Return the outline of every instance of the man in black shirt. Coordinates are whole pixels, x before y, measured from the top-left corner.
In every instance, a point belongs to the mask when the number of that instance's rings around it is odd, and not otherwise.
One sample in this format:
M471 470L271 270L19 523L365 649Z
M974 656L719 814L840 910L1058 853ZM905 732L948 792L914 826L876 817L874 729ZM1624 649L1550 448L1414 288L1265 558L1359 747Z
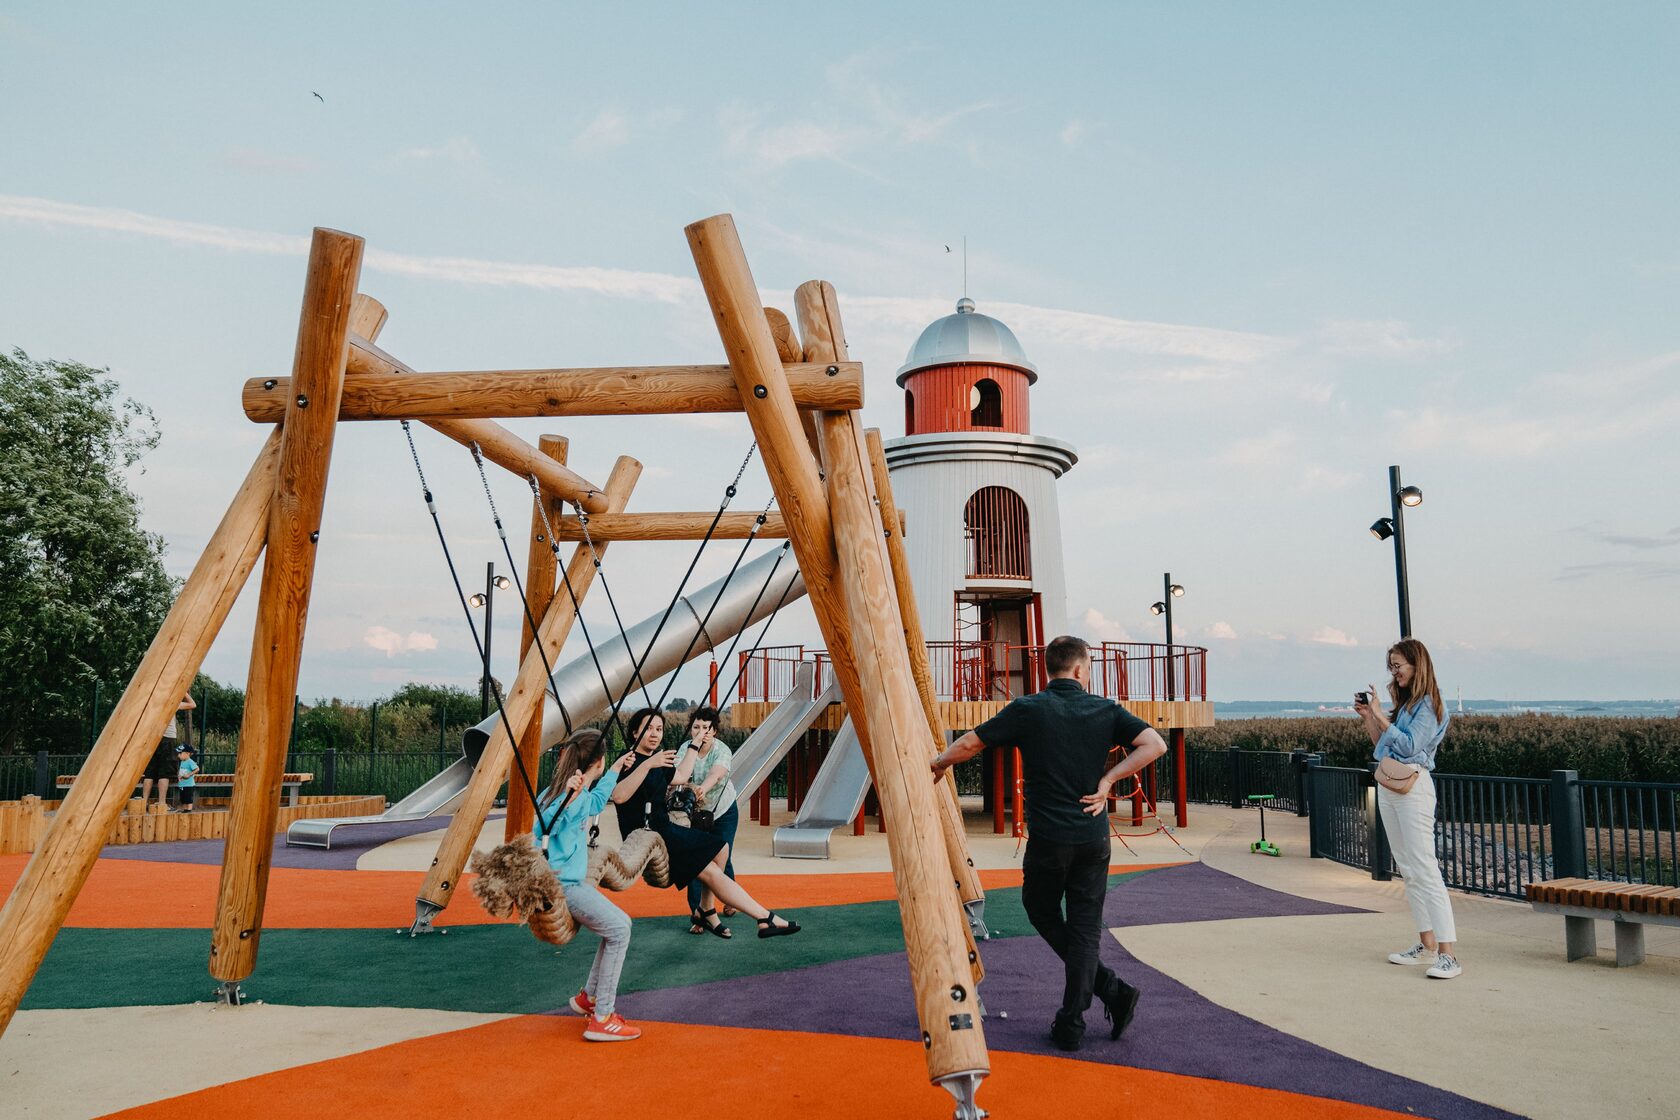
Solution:
M1135 1011L1139 992L1099 962L1098 949L1103 936L1102 912L1110 857L1107 799L1113 784L1151 764L1167 750L1160 734L1120 705L1088 692L1092 664L1087 642L1065 635L1049 643L1045 654L1050 680L1042 692L1016 699L988 721L959 738L933 761L934 778L987 747L1019 747L1023 763L1029 836L1023 860L1022 903L1035 929L1065 962L1066 980L1062 1006L1051 1028L1051 1038L1065 1050L1078 1050L1085 1030L1084 1016L1095 992L1112 1023L1112 1038L1119 1038ZM1136 748L1105 774L1104 767L1112 749L1119 744Z

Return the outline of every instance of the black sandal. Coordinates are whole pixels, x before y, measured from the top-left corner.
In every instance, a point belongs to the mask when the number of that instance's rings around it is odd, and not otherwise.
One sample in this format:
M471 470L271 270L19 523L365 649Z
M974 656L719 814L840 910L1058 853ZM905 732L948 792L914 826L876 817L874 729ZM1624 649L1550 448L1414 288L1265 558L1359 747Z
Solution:
M717 911L713 909L691 911L691 923L690 934L697 934L708 932L722 939L728 939L732 937L732 931L719 919L714 922L706 921L707 918L717 919Z
M777 916L775 912L769 911L766 918L757 920L758 929L757 934L760 939L791 935L799 932L801 927L797 922L789 921L779 926L774 923Z

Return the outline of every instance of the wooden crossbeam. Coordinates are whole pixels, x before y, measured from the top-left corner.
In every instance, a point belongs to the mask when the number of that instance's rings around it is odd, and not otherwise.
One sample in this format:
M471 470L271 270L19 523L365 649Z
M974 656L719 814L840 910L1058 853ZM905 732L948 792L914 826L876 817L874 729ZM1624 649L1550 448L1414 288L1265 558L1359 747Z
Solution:
M704 539L716 513L646 512L596 515L588 517L589 538L594 541L679 541ZM779 512L766 513L764 525L754 533L759 514L749 513L724 513L712 534L712 539L743 540L755 535L763 539L782 539L788 535L785 520ZM555 539L564 542L575 542L584 540L582 527L576 517L568 516L554 523Z
M455 419L741 412L741 403L727 365L682 365L442 372L415 372L365 340L354 340L340 408L340 420ZM856 362L796 363L786 367L788 385L796 408L853 410L863 406L862 366ZM292 391L289 377L249 379L242 390L245 414L254 422L275 422L282 418Z

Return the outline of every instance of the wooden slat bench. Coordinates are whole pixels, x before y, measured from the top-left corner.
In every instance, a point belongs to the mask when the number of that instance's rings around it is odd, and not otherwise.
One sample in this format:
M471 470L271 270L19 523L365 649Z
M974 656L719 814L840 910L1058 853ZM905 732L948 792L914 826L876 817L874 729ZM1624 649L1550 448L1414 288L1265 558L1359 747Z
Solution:
M1680 925L1680 889L1654 885L1607 882L1576 877L1528 884L1527 897L1536 912L1563 914L1566 925L1566 954L1569 961L1597 955L1596 919L1614 922L1618 967L1636 966L1645 960L1644 924Z
M284 805L297 806L301 786L314 780L314 775L310 772L299 772L282 774L282 786L285 796ZM197 775L195 788L202 790L209 788L226 788L231 791L234 779L232 774L201 774ZM61 789L68 789L76 779L76 775L62 775L57 778L57 786ZM137 782L136 789L141 788Z

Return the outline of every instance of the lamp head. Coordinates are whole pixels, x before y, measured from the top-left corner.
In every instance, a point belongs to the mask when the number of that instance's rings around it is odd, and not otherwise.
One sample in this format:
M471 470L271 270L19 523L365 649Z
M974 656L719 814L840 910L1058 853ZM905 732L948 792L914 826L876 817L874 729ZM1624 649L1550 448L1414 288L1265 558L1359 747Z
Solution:
M1408 485L1399 490L1398 496L1402 505L1409 507L1416 507L1422 504L1424 494L1418 486Z
M1165 601L1157 601L1151 605L1150 610L1151 614L1158 616L1164 614L1167 608Z
M1176 598L1184 596L1185 590L1183 585L1173 584L1169 587L1171 596Z
M493 581L495 588L505 590L511 586L511 582L507 576L496 576Z
M469 596L468 601L473 608L480 608L484 607L487 601L484 594L476 592Z
M1377 520L1370 527L1371 534L1379 541L1387 540L1394 535L1394 523L1390 518L1384 517Z

